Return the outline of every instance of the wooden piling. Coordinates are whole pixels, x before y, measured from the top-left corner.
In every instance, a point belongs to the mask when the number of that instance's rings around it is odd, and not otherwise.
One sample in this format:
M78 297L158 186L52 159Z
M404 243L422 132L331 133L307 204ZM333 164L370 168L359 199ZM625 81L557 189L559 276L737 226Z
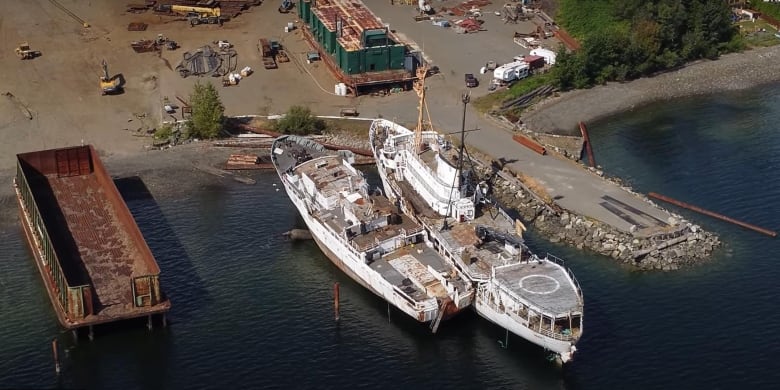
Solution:
M595 159L586 126L583 122L579 122L579 127L584 140L584 147L585 147L590 167L596 167Z
M52 346L53 356L55 364L55 370L58 375L59 375L61 370L58 355L58 343L56 338L52 340Z
M651 192L647 195L652 198L653 198L673 204L680 207L684 208L706 215L743 227L772 237L777 237L777 232L763 228L725 216L690 204L659 194Z
M339 321L340 317L339 312L339 284L337 281L334 285L334 307L335 321Z

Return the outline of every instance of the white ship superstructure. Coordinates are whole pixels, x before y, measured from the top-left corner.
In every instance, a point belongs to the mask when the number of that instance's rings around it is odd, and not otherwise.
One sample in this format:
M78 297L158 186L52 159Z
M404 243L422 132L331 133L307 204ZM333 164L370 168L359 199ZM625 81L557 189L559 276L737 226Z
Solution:
M581 335L583 315L583 298L581 290L574 276L561 260L549 254L543 259L529 251L522 238L522 224L512 219L499 207L486 200L487 186L480 182L472 170L463 169L464 149L456 150L449 141L437 132L424 129L421 114L418 128L413 131L391 121L380 119L373 121L370 130L370 142L387 196L397 201L406 213L415 217L429 232L435 249L444 256L457 264L478 289L474 304L478 314L513 333L558 354L562 362L568 362L576 350L575 344ZM416 88L421 97L420 108L424 108L424 86Z
M370 195L363 175L352 166L349 152L328 155L321 145L305 138L294 136L281 136L272 145L272 160L287 194L298 210L319 247L334 264L356 281L411 317L421 322L430 322L433 330L437 329L441 320L453 315L472 303L475 292L473 286L452 263L447 262L432 247L422 226L400 211L384 196Z

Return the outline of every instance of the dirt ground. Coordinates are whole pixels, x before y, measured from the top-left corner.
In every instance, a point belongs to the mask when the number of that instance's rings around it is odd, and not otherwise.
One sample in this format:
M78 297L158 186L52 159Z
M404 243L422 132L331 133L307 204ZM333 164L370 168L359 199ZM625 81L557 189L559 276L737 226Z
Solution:
M279 15L274 4L268 3L251 9L223 26L203 25L191 28L187 22L151 14L124 14L126 1L92 1L60 0L61 4L91 25L87 29L47 0L32 0L28 2L9 2L0 21L0 65L4 70L0 75L0 93L10 92L16 99L0 96L0 169L13 166L15 153L87 143L94 144L105 156L136 154L151 142L143 130L156 127L163 118L162 103L165 97L177 104L176 95L186 100L195 82L211 82L217 85L228 115L282 113L292 104L310 105L319 115L338 114L340 108L353 105L349 98L337 97L332 93L334 81L322 64L307 65L300 59L309 49L298 31L286 34L283 30L287 22L295 20L295 14ZM223 88L219 79L191 77L184 79L172 70L180 61L184 51L195 49L216 40L227 40L235 45L238 55L238 67L251 66L256 72L235 87ZM262 69L256 45L260 37L280 40L293 59L274 70ZM130 46L130 41L155 38L159 33L180 43L181 49L159 53L135 53ZM101 59L107 60L109 73L125 78L124 94L101 97L98 85ZM14 49L21 41L28 41L32 49L41 51L42 55L36 59L21 61L15 56ZM126 31L129 22L143 22L149 25L145 32ZM32 113L32 119L27 119L24 109Z
M185 21L157 15L125 13L126 0L59 0L60 4L91 25L86 28L47 0L32 0L23 2L8 2L0 19L0 65L4 70L0 75L0 94L9 92L15 99L0 95L0 170L13 168L15 153L88 143L93 144L105 157L134 155L148 148L151 141L145 130L155 128L164 119L171 119L162 109L164 98L178 105L177 96L187 100L195 82L211 82L217 86L228 115L283 113L292 104L308 105L318 115L337 115L342 107L358 107L361 116L370 117L382 116L404 122L415 121L417 100L412 91L379 98L367 96L357 98L336 96L333 92L335 80L322 63L306 64L305 54L312 50L303 39L299 27L287 34L284 29L288 22L297 22L297 13L278 14L276 2L268 2L250 9L222 26L204 25L192 27ZM458 107L458 97L463 90L463 73L478 73L480 66L488 60L506 61L524 50L512 42L511 32L531 30L532 23L504 24L492 12L504 3L484 7L485 32L462 35L426 22L414 23L414 6L371 2L370 7L387 24L412 45L424 49L426 56L442 69L442 73L430 81L429 103L441 108ZM173 71L185 51L197 49L216 40L226 40L233 44L238 54L238 70L249 65L255 72L234 87L221 87L221 79L210 77L181 77ZM263 69L256 43L260 37L279 40L292 59L275 70ZM159 33L179 43L179 50L136 54L130 47L130 41L155 38ZM98 85L101 59L106 59L110 75L121 75L125 82L123 95L101 96ZM39 58L22 61L15 56L14 49L21 41L28 41L33 49L43 53ZM126 31L129 22L148 23L147 31L139 32ZM483 75L482 85L472 93L486 93L488 75ZM439 7L457 5L456 0L434 4ZM26 110L32 114L32 119L27 119Z

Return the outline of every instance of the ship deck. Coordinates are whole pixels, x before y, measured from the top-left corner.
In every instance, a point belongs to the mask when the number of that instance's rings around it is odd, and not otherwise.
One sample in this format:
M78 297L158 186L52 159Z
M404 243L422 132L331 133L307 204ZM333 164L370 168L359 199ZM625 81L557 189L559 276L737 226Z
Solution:
M516 294L524 298L535 305L556 315L578 312L582 310L578 292L573 286L565 269L552 262L544 261L531 261L500 268L496 273L496 278L506 287Z
M428 266L446 277L451 273L451 266L446 263L438 253L424 244L420 244L397 249L371 262L368 266L376 271L386 280L403 291L415 301L424 301L432 296L443 297L447 294L441 291L432 280L433 276L426 270ZM403 240L406 236L422 231L423 227L406 215L396 214L397 220L392 224L352 237L351 241L354 245L355 250L362 252L372 249L380 243L397 237ZM330 209L325 213L317 213L317 218L333 231L343 231L346 226L343 211L339 208ZM388 205L386 198L371 196L376 204ZM464 281L453 281L460 291L466 291L467 287ZM410 268L415 269L420 272L411 272ZM419 283L413 283L410 279L414 279Z
M51 198L38 204L44 217L61 214L63 220L46 224L50 228L53 245L58 248L59 257L73 259L74 263L83 264L83 269L73 271L81 274L82 279L89 280L95 291L95 299L98 317L108 316L113 317L120 316L133 306L132 295L129 288L132 276L148 275L158 272L156 264L152 264L143 257L130 238L130 232L119 219L104 190L93 175L87 175L57 178L56 175L47 175L46 180L51 190Z
M386 280L403 291L413 299L419 301L423 301L433 296L443 298L447 295L440 282L427 270L428 266L444 275L449 275L451 267L445 263L437 252L423 244L412 247L403 248L392 252L373 262L368 266L380 274ZM463 285L460 290L465 291L467 286Z

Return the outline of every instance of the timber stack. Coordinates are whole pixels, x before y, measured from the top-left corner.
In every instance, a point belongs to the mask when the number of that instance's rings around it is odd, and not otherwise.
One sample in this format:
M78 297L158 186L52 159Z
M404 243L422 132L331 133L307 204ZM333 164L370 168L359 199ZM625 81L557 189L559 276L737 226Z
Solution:
M228 159L225 166L225 170L242 170L265 169L269 169L274 168L269 158L265 159L253 154L246 155L238 154L231 154Z

